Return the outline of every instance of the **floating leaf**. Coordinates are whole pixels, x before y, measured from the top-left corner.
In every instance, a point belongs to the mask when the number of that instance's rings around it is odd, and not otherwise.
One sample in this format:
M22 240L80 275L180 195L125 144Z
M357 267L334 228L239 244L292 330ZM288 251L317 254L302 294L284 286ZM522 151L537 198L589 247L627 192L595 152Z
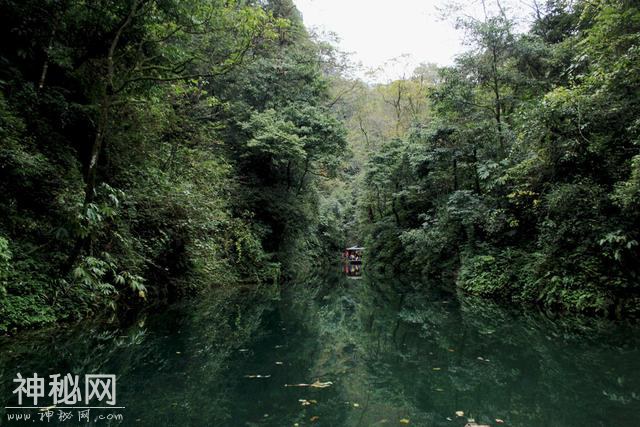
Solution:
M325 382L321 382L318 380L315 381L315 382L310 385L310 387L319 388L324 388L329 387L334 384L330 381Z
M398 421L402 424L409 424L410 422L410 420L406 418L403 418Z
M259 378L257 379L264 378L269 378L271 377L270 373L269 375L255 374L248 374L250 375L246 375L243 377L252 379Z
M495 419L496 423L502 424L506 422L505 421L501 419L497 418Z
M325 382L321 382L317 379L314 383L308 384L304 383L294 384L286 384L283 386L288 387L304 387L321 388L325 388L329 387L334 384L330 381Z
M465 416L464 415L464 411L457 411L455 412L456 416L461 417Z

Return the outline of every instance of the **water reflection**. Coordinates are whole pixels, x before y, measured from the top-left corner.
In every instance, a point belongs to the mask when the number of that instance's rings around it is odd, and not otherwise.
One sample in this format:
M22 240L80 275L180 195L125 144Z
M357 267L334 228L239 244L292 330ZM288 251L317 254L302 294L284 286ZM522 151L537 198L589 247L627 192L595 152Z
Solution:
M352 278L360 278L362 275L362 264L358 263L354 263L346 262L343 265L343 272L347 277Z
M126 407L124 425L157 426L291 426L295 425L352 426L399 425L401 419L415 426L463 426L470 420L494 426L637 426L640 422L640 350L637 327L593 321L559 322L537 314L524 315L486 301L424 291L424 284L366 277L357 281L349 280L341 274L288 285L280 298L272 299L262 290L248 289L227 295L218 294L178 306L162 314L145 318L124 329L101 326L37 334L0 341L0 395L7 402L15 372L64 373L104 372L118 374L118 403ZM315 382L332 383L327 387L309 387ZM400 295L396 289L415 289Z

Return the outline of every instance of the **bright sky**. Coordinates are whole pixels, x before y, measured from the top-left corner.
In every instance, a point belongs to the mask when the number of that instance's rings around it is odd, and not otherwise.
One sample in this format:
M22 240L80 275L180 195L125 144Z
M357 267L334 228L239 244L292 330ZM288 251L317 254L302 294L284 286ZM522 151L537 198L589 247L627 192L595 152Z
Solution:
M361 62L365 68L380 68L391 59L408 53L411 57L393 66L386 65L386 72L374 79L381 81L407 75L420 63L435 63L439 65L448 65L453 63L454 56L464 50L462 32L455 29L450 19L442 21L438 6L444 5L445 0L293 0L303 16L307 28L336 32L340 39L339 49L353 54L353 59L356 63ZM478 1L471 0L464 2L472 7L479 5ZM516 14L522 12L515 9ZM472 14L478 14L477 9ZM359 73L362 78L365 73Z

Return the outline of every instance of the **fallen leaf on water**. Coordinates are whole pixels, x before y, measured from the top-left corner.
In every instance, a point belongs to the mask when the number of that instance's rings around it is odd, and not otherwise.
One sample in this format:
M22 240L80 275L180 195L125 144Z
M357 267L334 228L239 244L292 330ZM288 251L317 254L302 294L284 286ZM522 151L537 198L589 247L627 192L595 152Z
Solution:
M504 420L497 418L495 419L496 423L497 423L501 424L505 422Z
M325 382L321 382L318 380L315 381L315 382L310 385L310 387L319 388L325 388L330 386L334 384L330 381Z
M452 421L452 418L451 417L447 417L445 418L449 421Z
M456 416L461 417L465 416L464 415L464 411L457 411L455 412Z
M250 379L259 378L270 378L271 376L271 375L253 374L243 376L246 378L252 378Z
M318 416L312 416L310 419L311 422L315 422L315 421L319 420L320 417Z
M409 424L410 422L410 420L406 418L403 418L398 421L402 424Z
M353 403L353 407L358 408L360 405L357 403Z
M482 357L477 357L477 360L484 361L484 358Z
M308 384L304 383L294 384L286 384L283 386L288 387L304 387L323 388L329 387L334 384L330 381L325 382L321 382L317 379L314 383Z

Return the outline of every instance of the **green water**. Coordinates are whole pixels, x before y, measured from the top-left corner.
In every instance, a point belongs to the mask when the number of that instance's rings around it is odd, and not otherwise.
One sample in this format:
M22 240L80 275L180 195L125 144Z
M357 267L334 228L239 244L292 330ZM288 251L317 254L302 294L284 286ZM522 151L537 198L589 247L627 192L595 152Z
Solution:
M90 425L163 426L341 426L464 426L472 418L479 424L495 426L640 426L640 328L603 321L554 320L539 313L522 314L511 308L439 292L426 292L419 283L331 275L286 286L280 298L267 298L270 292L246 290L226 295L215 293L118 327L100 322L84 322L81 326L23 334L14 338L0 338L0 392L5 406L16 405L12 380L18 371L24 374L104 373L117 375L117 404L125 409L92 410ZM121 413L123 422L97 420L97 414ZM324 388L286 386L317 381L333 383ZM0 425L20 424L6 419L11 410L3 410ZM48 425L78 425L77 421L57 422L54 416ZM28 425L41 425L38 417Z

